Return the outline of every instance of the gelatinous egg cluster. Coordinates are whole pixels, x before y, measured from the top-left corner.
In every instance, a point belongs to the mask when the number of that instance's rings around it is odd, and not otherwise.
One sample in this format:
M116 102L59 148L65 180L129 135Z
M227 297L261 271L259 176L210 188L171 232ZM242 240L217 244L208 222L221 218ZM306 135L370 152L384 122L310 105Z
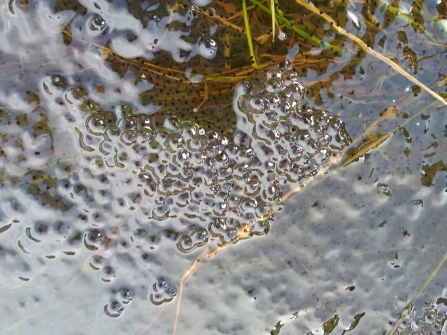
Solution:
M428 307L420 316L415 316L413 312L403 319L402 322L396 330L395 333L397 335L408 335L431 334L439 334L443 333L445 321L446 321L446 315L445 311L439 311L431 305L429 309Z
M107 304L104 305L103 309L105 314L110 317L115 318L121 316L124 311L125 306L131 303L132 299L132 293L130 289L125 287L118 290L113 290L111 293L115 295L113 300L112 300Z
M246 238L267 233L270 227L268 220L272 213L279 208L283 194L282 186L289 183L303 184L318 173L320 165L328 159L331 152L343 150L351 140L342 121L325 112L300 105L304 90L293 71L275 68L267 72L266 82L259 84L248 83L239 87L235 96L235 110L238 117L237 128L231 139L212 131L206 132L197 124L172 117L165 118L160 126L153 125L150 116L132 113L129 107L120 107L114 112L99 112L93 102L88 102L89 115L85 121L85 133L78 129L80 147L89 152L97 150L102 153L105 164L110 167L131 168L141 181L138 185L148 200L141 206L151 213L150 218L163 226L166 219L175 218L182 223L180 232L178 223L174 229L179 232L177 247L182 252L188 253L205 244L211 239L220 239L221 245L237 242L241 237ZM186 233L182 233L186 227L191 227Z
M60 260L79 259L102 282L120 285L104 304L104 314L118 318L137 293L133 287L122 282L128 267L137 267L143 271L158 263L157 249L171 247L181 253L190 253L216 240L210 256L222 248L247 238L268 233L272 214L280 209L286 188L301 187L316 174L332 153L342 151L350 141L342 121L327 112L308 107L303 102L304 87L300 84L294 71L274 68L267 72L265 80L242 83L236 89L233 106L236 118L229 131L206 131L191 111L190 119L183 112L181 120L169 112L141 113L127 104L105 107L93 101L94 94L78 83L58 75L46 76L41 82L41 96L52 109L59 111L60 119L50 127L44 113L23 114L3 111L0 117L0 129L4 135L0 140L0 165L2 182L15 186L15 194L6 199L0 216L12 224L0 228L11 232L18 229L18 245L22 251L19 255L23 258L39 255L45 264ZM151 302L156 305L171 301L176 296L176 286L165 276L157 274L152 283L147 283ZM19 280L27 281L45 272L45 267L31 266L34 274L17 270ZM71 131L59 132L57 126Z
M239 119L238 125L250 138L250 145L256 155L262 161L265 168L279 184L302 182L318 173L320 165L328 160L331 152L340 152L352 141L345 129L343 122L338 118L331 116L329 112L315 109L302 105L305 89L298 79L297 73L292 70L282 70L275 68L267 72L267 79L262 83L253 85L248 91L239 98L237 111Z

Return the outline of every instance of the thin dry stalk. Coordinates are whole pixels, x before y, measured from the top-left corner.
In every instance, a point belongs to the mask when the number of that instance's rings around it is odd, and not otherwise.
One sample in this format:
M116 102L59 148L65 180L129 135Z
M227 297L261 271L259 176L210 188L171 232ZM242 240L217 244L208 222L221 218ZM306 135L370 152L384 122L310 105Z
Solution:
M447 101L438 94L433 91L428 87L409 74L392 61L391 60L375 51L366 45L362 40L341 28L330 16L317 9L314 5L306 1L302 0L296 0L297 3L316 14L323 18L333 26L331 27L339 33L349 38L359 45L360 48L367 53L377 58L390 66L397 72L413 83L419 86L424 90L442 103L442 104L447 105Z

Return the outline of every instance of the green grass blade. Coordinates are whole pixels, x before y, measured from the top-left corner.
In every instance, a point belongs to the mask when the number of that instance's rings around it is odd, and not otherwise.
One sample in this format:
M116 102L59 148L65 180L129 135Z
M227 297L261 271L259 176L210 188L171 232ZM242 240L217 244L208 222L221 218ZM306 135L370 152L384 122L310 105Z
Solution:
M248 15L247 11L246 0L242 0L243 13L244 21L246 32L247 40L249 48L250 55L252 59L252 64L253 68L258 69L259 67L255 56L254 51L252 40L250 27Z

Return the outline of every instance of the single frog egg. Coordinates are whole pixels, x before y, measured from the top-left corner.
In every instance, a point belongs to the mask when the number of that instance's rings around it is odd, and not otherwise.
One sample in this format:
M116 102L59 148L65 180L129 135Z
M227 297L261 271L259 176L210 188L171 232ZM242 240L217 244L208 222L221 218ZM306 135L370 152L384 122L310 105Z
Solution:
M217 44L213 39L209 38L206 38L199 42L199 53L203 58L208 59L212 59L216 56L217 50L218 49Z

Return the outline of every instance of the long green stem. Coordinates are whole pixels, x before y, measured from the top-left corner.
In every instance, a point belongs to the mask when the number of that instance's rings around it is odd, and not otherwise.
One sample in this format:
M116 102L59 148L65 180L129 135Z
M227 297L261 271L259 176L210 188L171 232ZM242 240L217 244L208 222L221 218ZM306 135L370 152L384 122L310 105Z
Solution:
M275 5L274 0L271 0L270 5L271 5L271 9L272 27L272 40L274 43L275 35L275 20L276 22L275 13Z
M247 10L246 1L242 0L243 13L244 19L245 28L246 32L247 40L249 48L250 55L252 59L252 64L253 68L258 69L259 67L257 63L254 51L252 40L250 27L248 15Z

